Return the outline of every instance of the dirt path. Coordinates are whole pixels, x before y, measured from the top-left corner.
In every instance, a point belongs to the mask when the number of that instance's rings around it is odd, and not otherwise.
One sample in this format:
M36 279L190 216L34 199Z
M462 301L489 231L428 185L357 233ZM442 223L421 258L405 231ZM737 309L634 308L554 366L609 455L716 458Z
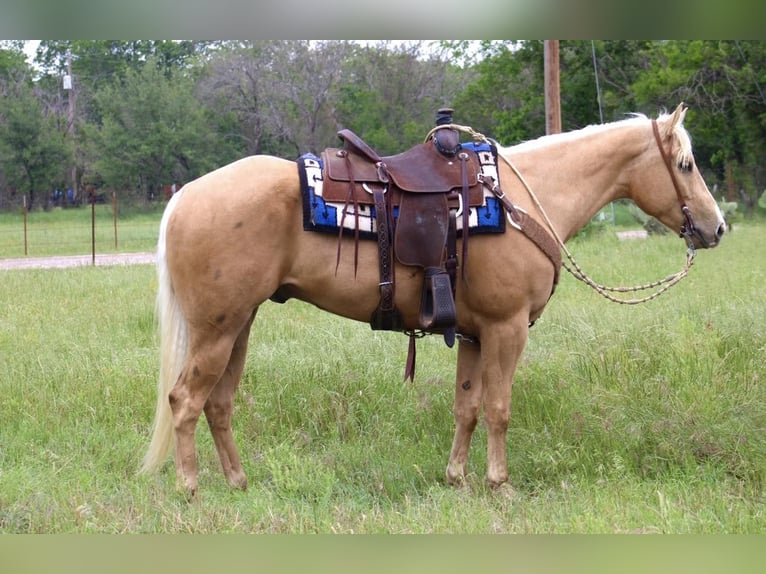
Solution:
M93 255L75 255L71 256L33 257L0 259L0 270L28 269L59 268L93 265ZM155 264L155 253L123 253L121 254L96 254L95 259L95 266L103 266L145 264Z

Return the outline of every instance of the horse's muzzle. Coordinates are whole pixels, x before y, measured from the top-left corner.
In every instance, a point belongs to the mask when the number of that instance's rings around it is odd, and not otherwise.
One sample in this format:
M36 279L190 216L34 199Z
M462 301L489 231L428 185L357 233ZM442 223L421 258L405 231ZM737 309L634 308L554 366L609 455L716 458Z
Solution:
M705 233L697 227L695 227L689 237L689 238L693 243L696 248L702 248L704 249L716 247L720 242L727 229L727 226L725 222L720 222L714 233L710 234Z

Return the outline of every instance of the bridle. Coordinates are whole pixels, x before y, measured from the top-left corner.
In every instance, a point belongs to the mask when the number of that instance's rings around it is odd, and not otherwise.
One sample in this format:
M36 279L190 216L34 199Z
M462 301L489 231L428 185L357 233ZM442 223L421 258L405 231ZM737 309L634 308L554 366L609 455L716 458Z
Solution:
M653 119L652 124L654 137L660 152L671 178L678 200L684 218L684 222L680 228L679 236L685 239L689 249L694 250L692 238L696 236L703 246L707 247L708 243L696 227L693 220L690 210L686 204L682 195L680 186L673 168L670 156L666 151L663 145L658 126L657 121Z

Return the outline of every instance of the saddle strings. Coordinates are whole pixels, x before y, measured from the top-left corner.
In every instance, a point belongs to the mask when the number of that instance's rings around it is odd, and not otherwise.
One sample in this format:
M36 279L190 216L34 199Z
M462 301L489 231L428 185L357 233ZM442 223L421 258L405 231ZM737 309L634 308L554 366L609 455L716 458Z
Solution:
M524 177L511 161L501 154L498 154L518 178L527 191L534 204L559 246L564 252L572 267L568 265L566 261L562 262L563 267L573 276L593 289L609 301L622 304L633 305L651 301L667 291L687 275L695 259L696 252L691 242L688 246L685 264L681 270L664 278L646 284L629 287L610 287L597 283L584 272L557 232L542 205ZM453 124L436 126L426 136L425 141L429 140L438 129L452 128L468 134L477 142L484 142L492 145L496 145L489 138L467 126ZM631 293L647 291L647 290L657 288L655 292L643 297L627 299L613 296L612 293Z

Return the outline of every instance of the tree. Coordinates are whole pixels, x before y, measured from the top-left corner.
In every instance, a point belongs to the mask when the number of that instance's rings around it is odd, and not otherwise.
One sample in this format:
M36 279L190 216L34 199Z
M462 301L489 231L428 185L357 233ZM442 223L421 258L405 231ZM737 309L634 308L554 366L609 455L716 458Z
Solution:
M24 45L24 41L0 41L0 78L6 79L15 72L24 71L28 71L28 66L26 62L26 56L23 51Z
M106 84L96 93L95 101L102 120L100 125L87 127L88 148L93 161L93 173L89 177L102 179L106 186L122 190L137 190L147 197L156 197L162 186L175 182L185 182L217 166L218 155L225 148L207 128L206 111L194 96L192 80L187 76L178 74L168 78L152 56L140 70L126 70L124 81Z
M29 197L29 207L34 206L40 193L45 194L52 192L55 187L61 187L65 181L66 163L71 156L59 119L52 110L43 108L41 93L35 90L31 71L27 65L19 46L8 50L0 50L0 170L6 183Z
M270 120L277 130L277 135L292 148L292 153L296 156L308 151L316 153L337 140L334 136L337 128L333 120L332 113L339 84L342 80L341 71L346 58L356 49L351 43L330 41L315 43L303 41L282 42L279 50L272 51L271 72L265 99Z
M473 67L474 77L457 98L458 107L468 118L467 123L506 144L537 137L545 133L544 68L544 41L501 42L485 41L472 48L463 42L450 43L455 57L462 58L466 52L473 51L475 60ZM632 41L560 41L560 95L563 131L569 131L602 122L620 119L627 112L636 111L631 86L637 75L643 71L640 49L648 43ZM600 91L596 88L597 73L600 81ZM596 54L596 67L593 61L594 50Z
M427 132L433 127L437 110L442 107L455 107L455 99L466 71L450 63L447 52L438 50L438 45L424 42L398 43L389 42L357 47L344 62L341 78L336 89L333 114L338 126L350 128L361 136L380 153L393 154L422 141ZM455 122L464 123L463 109L456 109Z
M8 183L23 193L28 193L30 208L34 205L39 193L48 194L56 187L62 187L66 179L67 160L71 155L63 133L58 128L56 119L48 115L44 115L39 101L28 86L18 85L12 87L10 93L4 93L0 107L0 160L3 172Z
M263 41L224 43L211 57L200 78L199 95L221 117L233 116L235 121L218 124L229 129L239 125L227 135L245 142L247 153L264 153L292 157L308 151L318 152L325 147L338 144L337 131L342 127L352 128L382 153L395 153L421 140L432 126L437 108L449 104L459 85L452 66L443 58L434 53L424 55L424 43L362 45L350 42Z
M632 86L641 75L651 69L651 61L648 55L651 49L652 42L648 41L624 40L612 40L610 41L593 41L591 45L592 55L595 54L600 90L600 100L604 121L616 121L625 117L626 112L640 112L641 108L637 101ZM657 110L643 110L647 112L652 112Z
M333 41L210 41L41 41L34 70L26 62L21 41L0 41L0 89L5 96L0 103L0 186L4 192L12 185L33 192L68 181L66 172L75 162L78 172L120 189L138 189L151 194L174 179L184 181L243 155L261 153L288 157L338 144L337 130L350 127L381 153L394 154L420 141L433 125L436 109L446 106L455 108L454 120L508 145L544 134L543 41L361 42ZM756 41L619 41L560 41L561 120L565 131L601 121L613 121L632 111L654 115L683 101L691 106L687 119L694 138L696 159L708 182L722 184L732 198L753 206L766 186L766 45ZM66 93L61 82L70 58L75 91ZM74 93L76 106L69 106L68 93Z
M464 118L458 123L465 123L506 145L545 134L545 109L543 79L544 66L542 41L525 41L521 42L483 42L479 49L479 61L474 65L475 78L467 84L455 99L458 118ZM562 112L562 123L566 123L566 116Z
M268 86L270 82L272 55L276 45L269 41L250 42L222 42L202 67L197 89L198 96L214 113L217 120L215 127L221 137L235 145L242 155L254 155L268 151L274 153L272 142L277 129L268 112Z

